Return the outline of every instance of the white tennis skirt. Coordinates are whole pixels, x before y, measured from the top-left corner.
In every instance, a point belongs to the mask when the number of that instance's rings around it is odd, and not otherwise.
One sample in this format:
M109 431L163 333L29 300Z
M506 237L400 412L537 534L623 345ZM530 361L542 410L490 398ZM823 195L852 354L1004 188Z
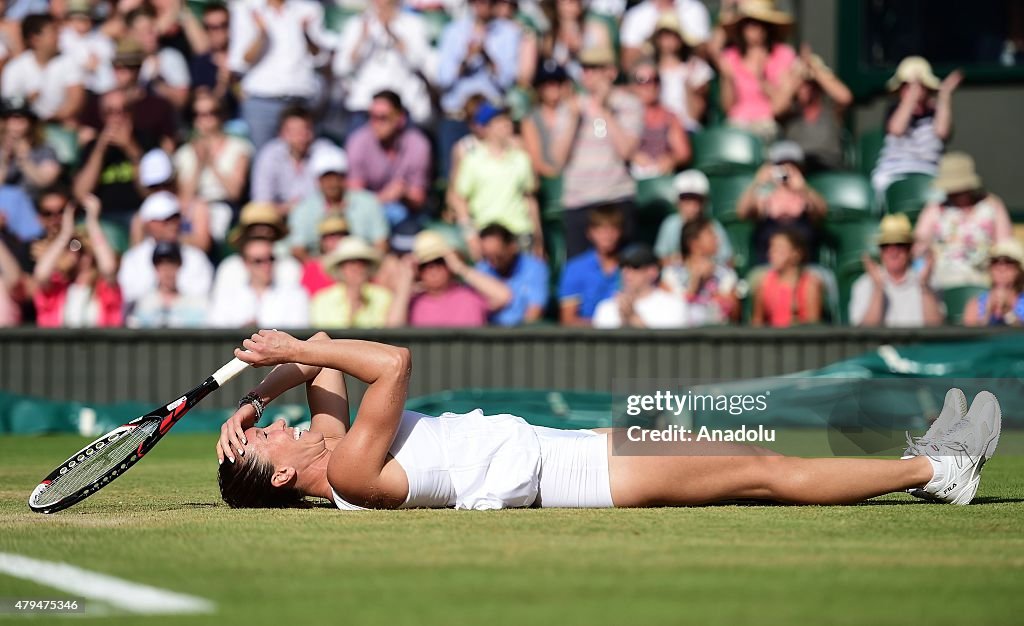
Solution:
M538 495L533 506L547 508L613 508L610 483L607 434L584 430L564 430L533 426L540 443L541 458Z

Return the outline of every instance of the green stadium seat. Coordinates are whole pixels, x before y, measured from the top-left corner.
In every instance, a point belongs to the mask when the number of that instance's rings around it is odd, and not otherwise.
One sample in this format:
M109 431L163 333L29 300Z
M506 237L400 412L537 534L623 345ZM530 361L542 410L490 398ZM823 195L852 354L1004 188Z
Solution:
M637 221L634 239L652 246L655 242L659 228L665 217L675 211L675 204L676 196L673 186L673 177L669 175L637 181L637 191L635 201L637 209Z
M958 325L962 324L964 315L965 308L970 300L976 296L984 292L988 289L978 286L964 286L942 290L942 298L946 308L946 319L949 324Z
M828 220L833 221L859 221L876 218L874 198L874 192L867 178L857 173L849 172L831 172L812 176L808 181L812 188L822 195L828 204Z
M877 250L877 243L876 239L878 223L872 220L831 223L826 223L826 234L829 246L835 251L835 268L837 275L844 276L851 267L859 273L863 271L861 258L864 252L872 253Z
M733 265L739 275L744 276L753 264L753 257L752 238L755 224L751 221L731 220L722 223L734 252Z
M913 223L925 206L934 196L934 191L932 186L933 176L921 174L912 174L892 183L885 192L886 209L887 213L906 213Z
M101 220L100 225L109 245L120 255L129 249L130 245L130 239L128 231L121 225L105 220Z
M720 126L705 130L693 136L692 141L695 159L694 166L708 174L731 174L755 171L763 161L763 146L761 140L748 132L726 126Z
M346 22L351 18L359 14L360 11L349 8L343 7L333 3L326 3L324 6L324 25L327 30L338 33L342 31Z
M715 175L709 176L710 190L710 211L711 215L723 221L735 220L737 203L754 178L753 172L727 175Z
M557 295L561 274L566 262L566 244L565 225L563 219L559 216L553 219L544 217L541 223L545 246L548 257L547 262L550 271L549 284L549 292L550 296L548 306L545 314L547 318L557 320L559 307Z
M856 267L851 264L846 266L845 270L837 274L838 281L839 299L838 306L840 323L846 325L850 325L849 312L849 305L851 298L852 286L863 273L863 267Z
M858 167L860 172L864 175L869 178L878 160L878 157L884 144L885 134L884 130L882 128L866 131L860 135L858 142Z
M73 131L58 125L50 124L45 126L44 135L44 142L48 145L55 151L58 161L66 167L72 168L77 165L79 158L79 149L77 134Z
M451 18L444 10L437 10L433 11L425 11L418 13L424 20L429 40L432 46L436 46L440 39L444 29L451 20Z

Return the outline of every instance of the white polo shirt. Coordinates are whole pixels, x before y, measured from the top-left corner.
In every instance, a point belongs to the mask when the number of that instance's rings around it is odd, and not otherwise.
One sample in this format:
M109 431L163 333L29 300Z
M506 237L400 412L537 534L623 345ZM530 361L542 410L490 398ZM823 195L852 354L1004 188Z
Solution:
M277 98L284 97L313 97L318 89L315 71L318 59L309 53L302 23L308 20L310 37L320 48L333 49L336 38L325 31L323 19L324 12L321 4L310 0L286 0L279 10L269 6L266 0L240 0L230 4L230 39L228 58L230 70L244 74L240 86L246 96ZM251 66L244 61L245 53L259 33L252 15L255 11L261 16L267 31L267 44L261 57Z
M687 326L687 311L685 301L679 296L660 289L654 289L650 294L637 300L634 304L634 310L647 328L658 329L681 328ZM592 322L594 328L610 329L621 328L623 324L617 299L613 296L599 303L596 307Z
M34 93L39 93L32 105L33 110L41 119L50 119L65 102L67 88L83 84L83 77L78 62L73 58L63 55L59 55L50 60L45 67L40 66L32 50L26 50L13 59L4 67L0 89L3 98L27 98Z

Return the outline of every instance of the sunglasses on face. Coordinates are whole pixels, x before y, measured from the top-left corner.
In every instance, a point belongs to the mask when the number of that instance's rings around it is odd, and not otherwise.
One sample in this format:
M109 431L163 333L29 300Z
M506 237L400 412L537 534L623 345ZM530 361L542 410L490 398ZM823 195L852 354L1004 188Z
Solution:
M420 271L433 267L445 265L444 259L440 258L434 260L423 263L418 266Z
M660 81L656 75L638 75L634 77L634 84L641 85L653 85L658 83Z
M218 114L217 110L213 109L208 110L198 110L194 111L194 115L196 118L203 117L216 117Z
M350 233L347 231L339 231L335 232L324 233L320 238L339 237L347 237Z
M246 262L253 265L264 265L273 264L276 260L276 256L270 255L272 256L249 258Z
M52 210L54 211L49 211L41 209L37 209L37 213L39 217L48 219L58 217L62 215L62 209Z
M372 121L390 121L393 117L387 113L369 113L368 119Z
M208 22L203 24L206 30L214 31L217 30L224 30L228 28L228 24L225 20L225 22Z
M991 265L1017 265L1017 261L1009 257L996 257L990 260Z

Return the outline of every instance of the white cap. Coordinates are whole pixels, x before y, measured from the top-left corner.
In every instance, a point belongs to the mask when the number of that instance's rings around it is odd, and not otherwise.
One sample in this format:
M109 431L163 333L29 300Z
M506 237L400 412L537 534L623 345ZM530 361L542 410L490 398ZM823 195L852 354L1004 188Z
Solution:
M316 178L318 178L328 173L347 173L348 165L346 153L341 148L333 147L320 148L314 151L310 161L310 168Z
M167 191L161 191L151 195L144 200L139 210L140 217L143 222L154 221L162 221L180 213L180 206L177 197L173 194Z
M170 157L162 149L153 149L146 153L141 159L139 165L139 182L144 187L150 187L167 183L174 178L173 166Z
M677 195L687 194L708 197L710 186L707 176L699 170L693 169L679 173L673 180L673 187Z

